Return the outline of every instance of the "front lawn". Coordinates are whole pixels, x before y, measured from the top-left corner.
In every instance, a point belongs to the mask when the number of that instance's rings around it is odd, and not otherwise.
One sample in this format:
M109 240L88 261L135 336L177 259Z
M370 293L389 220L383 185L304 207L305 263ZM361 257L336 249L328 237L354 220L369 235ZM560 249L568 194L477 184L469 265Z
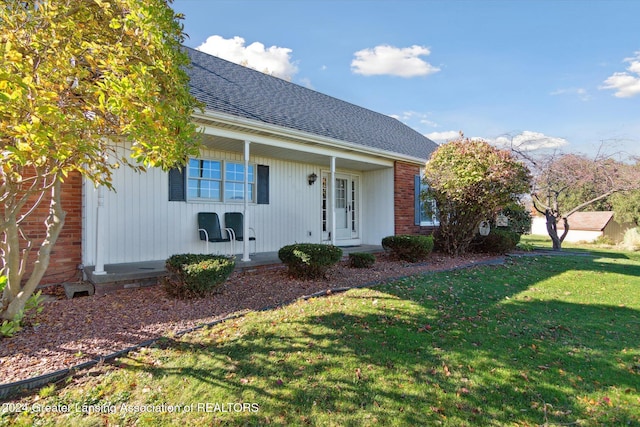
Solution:
M178 338L164 340L157 345L81 375L62 386L44 388L39 395L1 404L2 408L25 409L20 414L3 413L0 424L34 425L312 425L345 426L378 425L513 426L556 425L640 425L640 254L604 250L584 255L514 258L504 266L443 272L296 303L271 311L259 312Z

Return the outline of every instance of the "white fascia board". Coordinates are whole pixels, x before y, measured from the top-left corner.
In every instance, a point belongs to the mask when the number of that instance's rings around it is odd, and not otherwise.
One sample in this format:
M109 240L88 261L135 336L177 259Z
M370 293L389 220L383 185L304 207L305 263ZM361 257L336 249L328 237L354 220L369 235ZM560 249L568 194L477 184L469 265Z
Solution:
M208 110L203 114L192 114L193 117L207 120L211 120L232 125L245 127L273 134L274 138L257 135L249 132L229 131L222 129L211 130L208 126L198 123L206 134L223 136L240 139L248 139L254 142L295 150L330 155L336 155L335 149L340 150L342 158L351 158L354 154L353 160L371 161L371 156L390 161L398 160L423 165L427 160L386 150L377 149L332 138L325 137L310 133L223 113ZM308 144L313 144L311 147L279 140L274 137L279 135L288 138L293 138ZM324 150L319 146L323 146L334 150ZM365 155L367 158L357 158L358 155ZM350 156L345 156L344 151L348 151Z
M276 138L269 137L233 130L221 129L199 124L205 134L240 140L247 140L253 143L267 145L288 150L306 153L322 155L328 157L337 157L350 160L379 165L380 166L393 167L393 160L384 157L379 155L371 156L355 151L346 152L343 150L334 149L325 147L317 143L312 143L306 144L280 140Z

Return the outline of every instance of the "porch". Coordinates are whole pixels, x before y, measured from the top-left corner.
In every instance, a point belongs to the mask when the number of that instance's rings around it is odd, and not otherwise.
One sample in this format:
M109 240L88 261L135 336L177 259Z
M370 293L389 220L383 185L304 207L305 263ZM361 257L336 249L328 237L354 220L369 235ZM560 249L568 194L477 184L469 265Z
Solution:
M105 274L94 274L95 266L86 266L83 271L84 278L91 284L96 296L122 289L129 289L156 285L159 278L166 274L165 265L165 260L155 260L151 261L111 264L104 265ZM283 267L277 252L263 252L253 254L250 261L241 261L237 257L235 271L244 272L258 270L264 268L278 268ZM359 245L357 246L342 247L343 257L347 258L350 253L359 252L375 253L384 251L381 245Z

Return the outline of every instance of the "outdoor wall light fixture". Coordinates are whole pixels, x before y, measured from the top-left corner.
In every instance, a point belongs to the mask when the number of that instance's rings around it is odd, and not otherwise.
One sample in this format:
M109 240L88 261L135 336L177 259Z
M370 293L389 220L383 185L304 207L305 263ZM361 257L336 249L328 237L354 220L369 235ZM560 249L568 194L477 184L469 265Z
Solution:
M317 175L314 173L313 173L308 176L308 183L309 185L313 185L316 181L317 179Z

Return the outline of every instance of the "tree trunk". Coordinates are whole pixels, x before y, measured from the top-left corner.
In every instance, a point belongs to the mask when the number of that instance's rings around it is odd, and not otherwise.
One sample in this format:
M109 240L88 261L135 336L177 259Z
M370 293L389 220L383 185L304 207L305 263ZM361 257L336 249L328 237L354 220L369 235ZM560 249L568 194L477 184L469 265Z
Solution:
M557 231L557 219L553 212L549 209L546 209L545 214L547 231L552 240L553 250L561 250L561 246L562 242L558 236Z
M565 216L563 219L564 223L564 231L562 235L558 237L557 226L557 217L555 213L548 209L545 212L547 232L552 240L553 246L553 250L561 251L562 247L562 244L569 231L569 225L568 220Z
M20 248L18 234L19 225L13 217L13 223L8 225L7 229L10 230L6 238L5 248L10 262L5 266L7 270L7 284L2 296L0 318L6 320L14 320L18 318L28 300L35 290L45 273L49 264L51 249L53 248L63 226L66 214L63 210L61 204L61 182L57 177L51 189L51 196L49 208L49 214L45 222L46 228L46 234L40 246L33 269L26 283L22 284L24 270L23 266L27 262L28 252L24 250L21 261L17 262L15 256L20 257Z
M16 216L12 214L7 218L4 232L3 253L4 274L7 278L7 284L3 293L2 308L4 308L8 301L16 297L19 290L19 286L11 286L20 282L22 276L21 271L21 256L19 232L19 228Z
M561 245L562 243L557 233L557 226L554 218L553 222L551 222L547 221L547 231L549 235L552 240L553 248L553 250L561 250Z

